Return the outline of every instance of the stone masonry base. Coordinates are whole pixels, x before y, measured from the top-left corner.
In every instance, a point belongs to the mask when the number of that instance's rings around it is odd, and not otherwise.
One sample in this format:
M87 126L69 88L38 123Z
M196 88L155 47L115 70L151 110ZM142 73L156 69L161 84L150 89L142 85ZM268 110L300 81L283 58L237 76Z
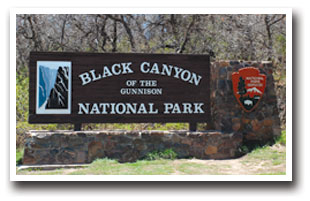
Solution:
M121 162L133 162L144 158L149 152L156 151L161 151L172 148L177 154L178 158L186 158L193 157L199 159L225 159L234 158L239 156L239 149L242 144L242 134L238 133L224 133L217 131L191 132L185 131L106 131L29 131L27 134L26 143L23 160L23 165L44 164L70 164L89 163L98 158L105 158L115 159Z

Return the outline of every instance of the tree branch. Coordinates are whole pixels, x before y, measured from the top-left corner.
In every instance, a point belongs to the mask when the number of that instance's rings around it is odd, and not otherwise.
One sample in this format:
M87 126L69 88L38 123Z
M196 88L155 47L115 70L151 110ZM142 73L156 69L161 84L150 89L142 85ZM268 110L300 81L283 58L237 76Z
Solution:
M110 14L109 14L106 16L113 20L121 23L124 27L128 36L131 47L132 50L135 51L135 44L131 29L130 29L128 24L125 20L125 16L123 15L120 16L120 18L118 18Z
M184 39L180 46L179 51L178 49L177 53L183 53L184 49L185 51L185 46L188 41L189 37L189 32L190 34L191 29L193 26L196 20L196 15L193 15L193 18L191 22L187 28L185 34Z

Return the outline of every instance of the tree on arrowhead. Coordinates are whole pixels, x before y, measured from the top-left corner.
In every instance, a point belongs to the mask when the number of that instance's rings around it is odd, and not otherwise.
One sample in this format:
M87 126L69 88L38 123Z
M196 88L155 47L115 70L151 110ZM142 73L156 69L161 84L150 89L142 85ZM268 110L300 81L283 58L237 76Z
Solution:
M243 78L241 76L239 79L238 88L238 92L241 96L242 97L245 93L246 95L247 91L245 87L245 82Z

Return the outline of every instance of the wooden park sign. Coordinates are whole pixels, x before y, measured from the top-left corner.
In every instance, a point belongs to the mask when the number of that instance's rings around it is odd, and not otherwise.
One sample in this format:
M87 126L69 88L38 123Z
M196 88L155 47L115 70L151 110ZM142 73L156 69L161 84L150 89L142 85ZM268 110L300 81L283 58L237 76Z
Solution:
M29 123L72 123L76 125L83 123L132 123L155 122L187 122L194 123L211 121L210 108L210 59L208 55L147 54L95 53L65 53L31 52L30 57L30 77L29 92L30 96L29 117Z

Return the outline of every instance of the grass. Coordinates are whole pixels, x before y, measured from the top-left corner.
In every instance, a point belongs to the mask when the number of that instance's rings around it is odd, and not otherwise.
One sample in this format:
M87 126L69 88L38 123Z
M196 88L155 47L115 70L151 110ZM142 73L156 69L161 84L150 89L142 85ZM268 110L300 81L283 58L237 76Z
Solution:
M274 172L259 172L256 174L271 175L282 175L286 173L284 172L286 171L280 170L285 168L286 160L286 151L285 147L286 143L286 132L282 130L281 136L275 139L275 145L271 146L258 147L253 150L245 156L243 161L241 161L242 164L246 166L250 165L254 165L258 168L269 169L273 171Z
M286 175L286 172L275 172L271 173L263 173L257 175Z
M148 175L167 175L173 173L173 168L170 163L172 161L161 159L160 160L148 161L144 160L135 162L136 163L118 163L117 161L108 159L98 159L92 163L89 168L83 169L71 173L69 174L78 175L83 175L87 174L96 175Z
M59 174L66 175L171 175L175 174L182 175L198 175L205 174L206 171L212 174L222 174L218 171L220 166L213 164L209 164L197 163L190 160L184 159L177 160L161 159L149 161L147 160L142 160L132 163L119 163L115 160L104 158L106 159L98 159L93 162L90 166L86 168L72 169L58 169L53 171L24 170L19 171L18 174L33 175L55 175ZM221 168L230 168L231 166L225 166Z
M243 161L243 163L252 163L254 162L259 163L262 161L268 161L272 163L272 165L278 165L283 163L284 162L285 164L286 156L286 151L278 150L274 150L273 147L269 146L264 146L266 147L258 148L257 148L248 154L247 153L246 160Z
M50 171L38 170L22 170L17 172L17 174L24 175L101 175L176 175L230 175L232 174L237 175L241 174L260 175L281 175L285 174L285 147L278 144L271 147L269 146L256 149L242 158L230 160L209 160L187 159L165 159L159 158L155 160L142 160L131 163L120 163L115 160L105 158L96 160L87 167L86 168L66 169L48 170Z
M51 171L47 171L35 169L25 169L27 170L22 170L18 171L18 174L27 175L61 175L65 174L65 169L58 169Z
M178 171L182 173L182 174L189 175L199 175L203 174L203 172L207 170L214 173L214 171L216 168L216 166L214 165L208 165L196 163L185 162L187 163L180 163L177 167Z

